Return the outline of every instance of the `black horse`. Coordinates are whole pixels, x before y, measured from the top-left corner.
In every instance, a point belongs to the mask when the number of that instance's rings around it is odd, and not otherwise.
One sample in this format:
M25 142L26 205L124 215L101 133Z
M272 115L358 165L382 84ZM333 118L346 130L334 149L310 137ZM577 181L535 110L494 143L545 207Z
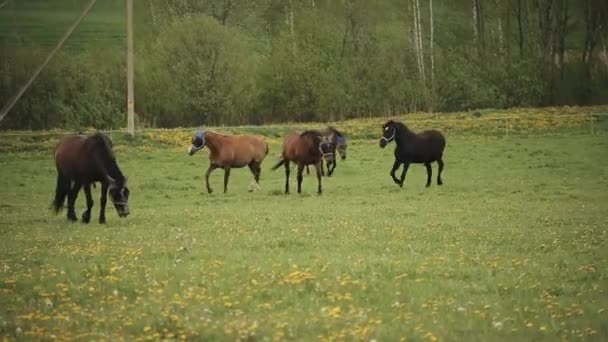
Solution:
M128 200L130 192L126 185L127 180L116 163L111 140L105 135L98 133L91 136L77 135L71 135L62 139L54 153L57 172L57 182L53 206L56 213L62 210L66 196L68 200L68 207L67 218L71 221L77 221L74 205L80 189L84 188L87 208L82 217L82 223L89 223L91 216L91 210L93 203L91 192L91 186L96 182L101 182L101 194L99 223L106 223L105 210L108 192L120 218L125 217L129 214Z
M411 163L422 163L426 166L427 174L426 188L431 185L432 172L431 163L436 161L438 165L437 185L443 185L441 174L445 165L442 158L446 142L444 137L438 130L428 130L417 134L408 129L403 123L390 120L383 125L383 135L380 139L379 144L382 149L389 143L394 140L397 145L394 152L395 160L390 174L396 184L403 188L404 181L408 168ZM395 173L401 164L403 164L403 169L400 180L395 177Z

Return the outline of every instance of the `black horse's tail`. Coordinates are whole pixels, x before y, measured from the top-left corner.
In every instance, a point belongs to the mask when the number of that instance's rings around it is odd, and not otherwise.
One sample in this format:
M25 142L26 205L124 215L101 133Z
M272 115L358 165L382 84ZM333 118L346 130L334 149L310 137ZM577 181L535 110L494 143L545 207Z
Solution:
M55 198L52 205L56 214L62 209L67 195L69 191L70 185L70 179L68 178L60 172L58 172L57 179L56 189L55 194Z
M273 171L277 169L281 166L285 164L285 159L283 158L274 166L273 166L271 170L273 170Z

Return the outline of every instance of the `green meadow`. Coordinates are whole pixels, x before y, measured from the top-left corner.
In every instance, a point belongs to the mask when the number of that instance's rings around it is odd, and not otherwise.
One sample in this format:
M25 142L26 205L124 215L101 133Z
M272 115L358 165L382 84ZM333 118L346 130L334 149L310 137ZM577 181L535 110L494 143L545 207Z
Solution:
M448 135L445 157L444 185L425 188L426 172L422 165L411 166L404 189L395 186L389 175L394 145L382 150L375 139L352 139L347 160L340 161L333 177L323 179L324 194L317 197L315 176L305 176L302 195L295 194L295 173L292 169L292 195L283 195L284 172L270 170L280 154L280 145L274 140L262 171L261 192L246 191L252 176L247 169L233 170L228 194L222 194L223 171L212 173L213 195L204 191L204 173L208 164L206 150L191 157L186 154L187 138L179 148L141 149L126 145L117 150L118 163L129 178L131 215L121 220L109 204L106 225L98 225L99 186L94 191L95 203L91 224L68 223L63 212L56 217L49 209L54 190L55 170L51 152L3 152L0 157L0 334L9 340L318 340L450 340L472 341L605 340L608 336L608 234L606 225L608 209L608 140L605 135L573 134L493 136L461 133ZM85 209L82 192L77 203L77 215Z

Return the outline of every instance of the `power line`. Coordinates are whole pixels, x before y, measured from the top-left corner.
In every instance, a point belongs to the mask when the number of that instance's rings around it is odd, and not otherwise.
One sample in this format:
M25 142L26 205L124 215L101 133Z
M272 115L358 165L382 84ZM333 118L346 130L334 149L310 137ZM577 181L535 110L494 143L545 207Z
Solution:
M90 2L78 18L70 28L66 32L59 42L49 54L44 61L38 68L30 78L25 85L21 87L19 91L15 97L5 105L0 113L0 122L1 122L33 82L54 56L58 50L62 47L65 42L95 4L97 0L91 0ZM4 6L5 2L2 6Z

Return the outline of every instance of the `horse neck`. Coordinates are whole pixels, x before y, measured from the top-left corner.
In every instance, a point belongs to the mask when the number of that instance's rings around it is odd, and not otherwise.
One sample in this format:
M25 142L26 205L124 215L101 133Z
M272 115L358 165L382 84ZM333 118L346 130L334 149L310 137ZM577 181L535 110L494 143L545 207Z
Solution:
M102 167L106 174L111 177L118 182L121 182L125 179L123 174L118 166L113 152L109 144L100 136L99 138L103 140L98 140L94 147L97 154Z
M219 140L221 140L222 136L218 134L213 132L207 131L205 135L205 144L211 152L215 152L219 150L220 145L219 144Z
M414 140L416 136L416 134L407 128L408 127L404 125L397 131L396 136L396 142L398 145L402 144L406 144Z
M108 175L118 182L122 182L124 180L124 176L117 164L115 159L110 159L105 162L105 169Z

